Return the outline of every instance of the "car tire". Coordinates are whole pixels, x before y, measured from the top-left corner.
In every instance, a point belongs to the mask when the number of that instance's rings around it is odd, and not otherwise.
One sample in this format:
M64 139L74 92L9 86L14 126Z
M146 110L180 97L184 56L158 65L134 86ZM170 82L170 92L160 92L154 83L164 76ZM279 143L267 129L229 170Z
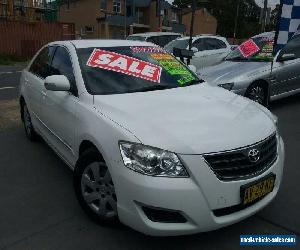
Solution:
M32 123L32 119L31 118L30 113L27 106L25 102L22 102L21 107L21 115L25 131L26 137L31 141L36 141L38 137L38 135L36 132Z
M81 207L92 220L98 223L108 225L115 225L119 224L117 209L117 199L113 182L108 168L106 164L99 153L94 147L84 152L80 157L76 165L74 172L74 178L73 180L75 193Z
M244 96L266 107L268 107L269 101L269 96L268 89L266 86L266 84L259 82L255 82L249 86Z

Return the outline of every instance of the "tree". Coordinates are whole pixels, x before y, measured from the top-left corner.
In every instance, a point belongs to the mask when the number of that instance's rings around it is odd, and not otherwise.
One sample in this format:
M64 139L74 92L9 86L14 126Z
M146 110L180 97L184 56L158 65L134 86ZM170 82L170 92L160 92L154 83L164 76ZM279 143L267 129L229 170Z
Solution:
M256 4L254 0L209 0L211 1L205 3L201 0L197 0L198 7L204 7L208 9L212 15L216 17L218 21L218 25L217 34L227 37L233 37L234 27L238 3L240 1L240 6L238 19L237 34L237 38L247 38L251 36L259 33L259 22L260 8ZM191 5L192 0L174 0L173 4L180 8L185 8Z

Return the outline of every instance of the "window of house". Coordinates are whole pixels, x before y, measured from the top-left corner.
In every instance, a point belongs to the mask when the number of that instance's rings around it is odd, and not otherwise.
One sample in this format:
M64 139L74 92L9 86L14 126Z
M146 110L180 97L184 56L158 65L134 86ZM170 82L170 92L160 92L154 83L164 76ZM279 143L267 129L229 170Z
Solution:
M121 0L114 0L113 3L113 12L117 13L121 13Z
M107 0L100 0L100 8L104 10L108 9L107 8Z
M178 17L176 12L172 12L172 21L178 21Z

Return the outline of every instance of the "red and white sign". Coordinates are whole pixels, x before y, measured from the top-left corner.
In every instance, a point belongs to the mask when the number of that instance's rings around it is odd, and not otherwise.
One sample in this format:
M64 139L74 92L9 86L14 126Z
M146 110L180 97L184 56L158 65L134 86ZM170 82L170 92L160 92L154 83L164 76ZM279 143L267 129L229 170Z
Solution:
M99 49L94 49L94 50L89 59L87 63L88 66L93 67L104 69L106 70L113 71L133 76L147 80L159 83L161 74L161 67L148 62L143 61L135 58L113 52Z
M248 57L249 57L254 54L260 51L260 49L252 39L250 39L243 43L239 46L239 49L243 56L247 58Z

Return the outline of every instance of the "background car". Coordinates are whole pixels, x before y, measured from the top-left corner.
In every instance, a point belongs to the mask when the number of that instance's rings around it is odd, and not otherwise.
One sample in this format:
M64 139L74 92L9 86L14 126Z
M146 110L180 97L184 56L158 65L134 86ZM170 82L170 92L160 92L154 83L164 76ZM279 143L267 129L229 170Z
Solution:
M248 56L244 56L242 51L243 49L241 46L230 53L221 64L198 71L199 76L213 86L220 86L239 94L247 97L263 105L267 106L270 101L277 99L296 93L300 91L300 34L294 36L282 50L273 58L274 32L268 32L253 37L248 41L258 47L258 51Z
M143 41L150 42L160 46L163 47L170 42L175 39L182 36L180 33L166 32L149 32L145 33L140 33L129 35L126 40Z
M231 51L231 47L228 42L224 37L209 35L202 35L193 37L192 44L192 49L195 54L190 63L195 66L198 70L205 67L215 65L220 63ZM170 53L173 53L173 48L185 49L189 49L189 37L184 37L182 38L178 38L174 40L169 43L163 48Z

